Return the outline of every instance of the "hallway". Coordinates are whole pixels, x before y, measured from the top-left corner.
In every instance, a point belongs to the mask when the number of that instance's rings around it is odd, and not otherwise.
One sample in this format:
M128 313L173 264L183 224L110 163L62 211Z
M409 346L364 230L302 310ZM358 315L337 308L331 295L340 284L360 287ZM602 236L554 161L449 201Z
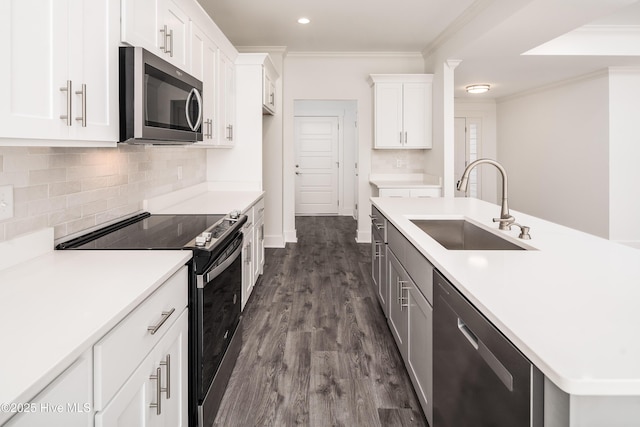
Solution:
M386 426L427 425L373 290L370 275L370 245L354 243L355 221L349 217L297 217L298 242L283 249L267 249L264 275L260 278L243 314L244 343L216 420L215 426Z

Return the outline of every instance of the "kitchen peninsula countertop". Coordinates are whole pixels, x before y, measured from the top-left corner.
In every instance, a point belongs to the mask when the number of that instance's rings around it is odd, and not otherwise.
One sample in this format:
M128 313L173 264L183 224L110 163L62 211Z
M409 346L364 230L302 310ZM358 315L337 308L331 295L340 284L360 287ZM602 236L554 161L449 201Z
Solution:
M0 334L3 350L0 354L0 403L27 403L77 358L88 349L185 264L192 256L191 251L51 251L35 258L0 270ZM0 411L0 424L14 414Z
M640 251L632 248L512 210L516 222L531 227L531 240L518 240L519 228L514 226L511 231L499 231L492 218L499 216L500 206L469 198L435 198L425 199L371 198L372 202L399 231L550 380L567 394L602 396L640 396L640 340L636 339L640 316ZM447 250L412 223L409 219L435 219L439 218L468 219L518 244L527 246L535 250L519 251L465 251Z

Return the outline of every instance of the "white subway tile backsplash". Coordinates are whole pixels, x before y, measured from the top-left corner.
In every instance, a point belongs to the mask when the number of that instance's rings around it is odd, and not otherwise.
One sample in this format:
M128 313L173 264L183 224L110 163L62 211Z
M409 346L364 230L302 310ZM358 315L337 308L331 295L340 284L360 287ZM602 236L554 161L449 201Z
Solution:
M0 222L0 242L47 226L54 227L55 238L60 239L100 224L114 220L141 210L143 199L198 184L206 180L206 157L202 151L185 147L159 147L140 145L121 145L116 148L0 147L0 185L14 185L14 217ZM182 179L178 181L178 168L182 168Z
M66 181L66 168L51 168L53 169L33 170L29 170L29 181L30 185L35 185L37 184L63 182Z

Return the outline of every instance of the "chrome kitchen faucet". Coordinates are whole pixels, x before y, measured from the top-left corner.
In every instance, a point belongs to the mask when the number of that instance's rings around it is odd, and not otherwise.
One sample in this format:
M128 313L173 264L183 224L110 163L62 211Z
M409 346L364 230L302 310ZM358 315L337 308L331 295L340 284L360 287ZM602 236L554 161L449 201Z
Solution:
M487 163L493 165L500 171L502 178L502 200L500 218L493 218L493 222L499 222L499 230L510 230L512 225L515 221L514 217L510 215L508 207L508 200L507 196L508 192L508 180L506 171L503 166L494 160L486 158L482 158L472 162L466 167L460 180L457 184L457 190L466 192L468 187L468 180L471 170L479 164ZM527 229L527 233L521 233L528 235L528 226Z

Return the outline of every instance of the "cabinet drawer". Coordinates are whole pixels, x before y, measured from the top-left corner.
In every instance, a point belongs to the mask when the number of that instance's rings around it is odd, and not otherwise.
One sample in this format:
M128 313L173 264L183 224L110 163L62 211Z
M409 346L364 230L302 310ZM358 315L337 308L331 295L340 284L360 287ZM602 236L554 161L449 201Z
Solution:
M407 272L413 280L420 291L431 305L433 305L433 267L427 259L407 240L406 243L403 264Z
M410 197L440 197L441 195L441 190L438 188L415 188L410 190Z
M379 192L379 196L382 197L410 197L411 195L411 190L409 189L380 189Z
M181 314L187 304L187 266L177 272L106 335L94 346L94 410L101 411L120 387ZM160 325L163 319L167 320L158 328L156 333L152 334L147 328ZM162 313L172 312L169 316Z
M405 246L407 245L407 241L397 228L388 222L387 223L387 238L388 246L397 258L401 260L405 259Z

